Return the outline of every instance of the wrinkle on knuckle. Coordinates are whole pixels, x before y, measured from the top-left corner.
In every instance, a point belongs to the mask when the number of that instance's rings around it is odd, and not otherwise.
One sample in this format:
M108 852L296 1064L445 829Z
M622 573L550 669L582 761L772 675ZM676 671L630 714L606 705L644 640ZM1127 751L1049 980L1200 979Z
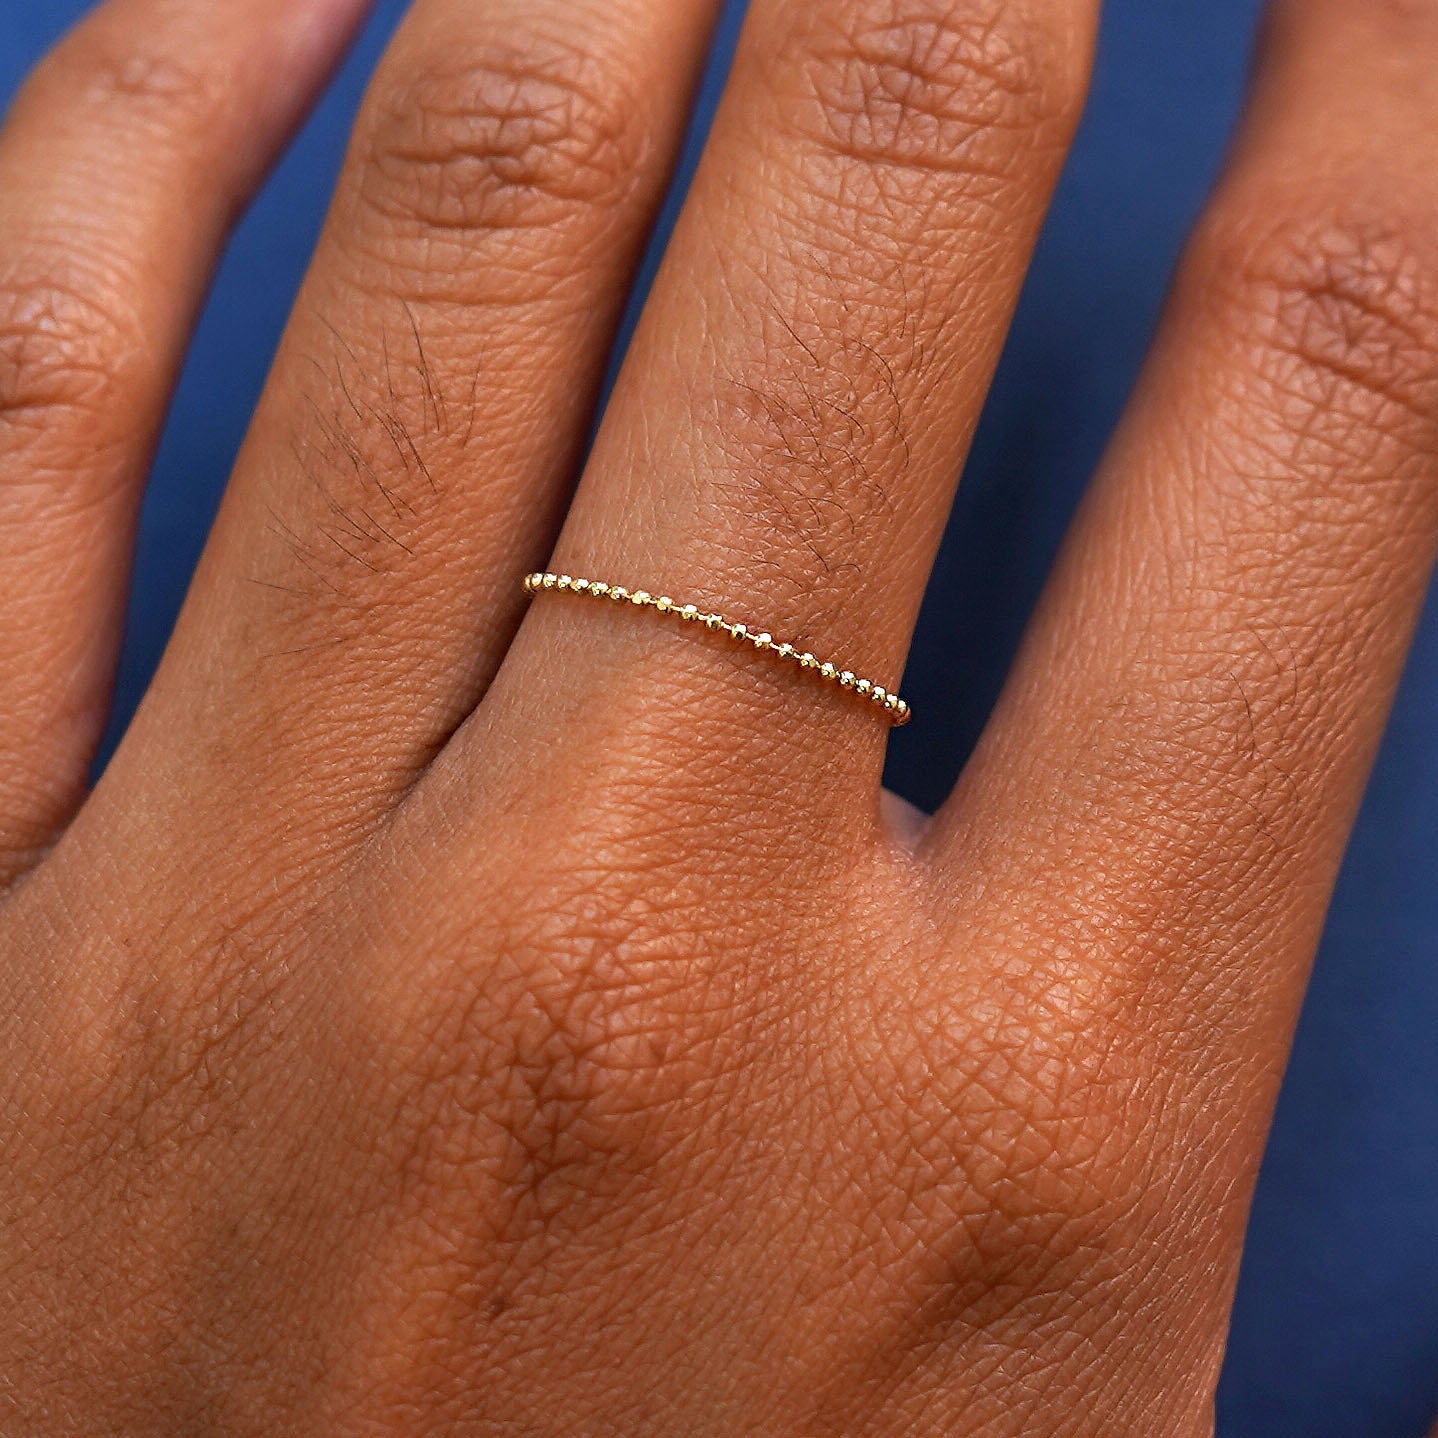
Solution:
M68 1034L51 1070L53 1082L41 1088L41 1103L60 1120L64 1138L50 1157L50 1183L55 1192L84 1184L92 1193L138 1182L148 1185L201 1158L208 1145L231 1137L253 1095L264 1087L267 1068L280 1052L282 976L263 954L234 936L220 940L214 963L176 964L168 953L149 958L127 954L127 973L102 992L81 991L75 1003L104 1017L87 1025L82 1040Z
M807 115L800 120L811 139L838 156L903 171L954 173L1005 169L1014 159L1001 159L987 139L997 133L1006 137L1004 155L1013 149L1013 135L1032 136L1054 126L1071 127L1083 98L1082 76L1028 8L989 1L960 9L934 0L867 0L833 15L823 7L811 7L803 21ZM1026 142L1014 154L1031 149Z
M92 23L76 29L35 68L16 104L52 105L61 97L73 118L88 116L105 123L118 116L162 132L192 131L214 119L223 106L224 90L215 66L185 57L174 45L155 43L134 27Z
M444 1165L477 1165L493 1198L496 1230L503 1241L519 1243L617 1205L662 1167L692 1121L694 1095L715 1081L716 1050L722 1048L723 1006L704 991L705 943L692 914L648 868L599 855L560 873L547 863L510 886L503 914L492 914L474 944L487 957L481 985L461 944L440 962L420 1016L406 1021L407 1067L420 1081L407 1129Z
M89 443L125 390L125 375L145 351L145 339L136 320L113 295L99 295L111 287L56 260L39 266L14 266L0 272L0 428L23 428L41 435L84 431L77 444Z
M225 1130L263 1082L255 1055L285 1051L279 1039L291 969L258 934L239 923L208 940L206 957L188 972L166 958L137 968L114 1007L115 1103L112 1130L123 1137L127 1159L142 1164L168 1162L168 1156Z
M607 213L619 208L634 188L646 142L641 126L642 109L606 61L547 41L527 50L509 47L435 58L406 74L383 77L362 130L360 197L387 222L471 241L487 232L542 234L556 227L586 226L607 233Z
M143 109L171 127L181 120L196 123L212 118L218 108L215 84L202 69L193 68L172 54L127 49L116 55L101 56L88 74L84 95L98 105L122 104Z
M1273 222L1215 220L1200 237L1198 270L1212 290L1224 332L1242 337L1270 404L1289 432L1327 453L1372 459L1372 445L1395 442L1406 448L1430 448L1438 430L1438 249L1419 223L1406 221L1387 206L1377 211L1347 200Z
M867 1106L888 1109L886 1146L901 1167L893 1186L907 1195L908 1215L899 1231L904 1262L922 1294L914 1306L915 1342L958 1341L976 1332L1013 1334L1046 1320L1061 1302L1077 1302L1112 1278L1131 1236L1139 1186L1131 1142L1139 1128L1121 1055L1100 1054L1072 1024L1073 1008L1090 1009L1099 1001L1091 994L1066 994L1061 983L1042 983L1031 973L1014 987L967 997L962 1021L945 1020L945 1004L910 998L901 1042L891 1043Z

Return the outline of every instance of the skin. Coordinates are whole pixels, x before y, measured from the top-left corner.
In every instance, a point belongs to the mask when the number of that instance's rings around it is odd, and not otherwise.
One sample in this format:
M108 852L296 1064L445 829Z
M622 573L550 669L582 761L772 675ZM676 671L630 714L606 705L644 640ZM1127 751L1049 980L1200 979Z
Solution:
M1438 522L1438 3L1428 0L1276 0L1234 157L1190 248L1149 366L1061 559L988 733L950 801L930 820L880 794L886 728L869 707L790 669L649 614L561 594L525 601L520 577L545 566L695 600L893 683L1029 254L1082 103L1096 12L1090 0L757 0L704 162L594 449L577 473L623 294L674 153L714 8L705 0L417 0L366 102L327 227L169 653L119 754L93 794L84 781L106 705L138 497L165 402L224 229L345 44L361 0L108 0L40 67L0 131L0 1251L0 1429L14 1435L735 1435L955 1438L1207 1435L1248 1200L1322 914L1433 561Z

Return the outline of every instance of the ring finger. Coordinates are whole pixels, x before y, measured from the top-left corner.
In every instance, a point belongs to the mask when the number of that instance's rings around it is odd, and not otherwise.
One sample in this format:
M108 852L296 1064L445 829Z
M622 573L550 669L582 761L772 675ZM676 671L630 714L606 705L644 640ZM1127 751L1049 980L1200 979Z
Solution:
M895 684L957 476L1086 87L1093 1L759 0L752 8L725 103L565 530L552 568L714 610L886 688ZM788 664L625 608L557 594L538 601L490 698L534 727L596 724L643 744L751 759L771 801L789 784L807 807L816 799L816 757L878 775L885 715ZM714 784L704 758L666 768L752 803L747 785ZM835 801L855 809L848 784Z

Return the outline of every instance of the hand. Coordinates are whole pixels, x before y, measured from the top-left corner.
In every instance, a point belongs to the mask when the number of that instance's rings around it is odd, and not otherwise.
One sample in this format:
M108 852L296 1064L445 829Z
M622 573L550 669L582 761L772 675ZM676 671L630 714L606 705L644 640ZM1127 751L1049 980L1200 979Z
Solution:
M581 485L570 492L622 298L675 148L712 0L418 0L366 103L329 223L170 651L125 744L93 796L82 793L109 685L137 497L163 407L223 229L357 20L358 0L109 0L41 67L0 135L0 854L9 892L0 915L0 1428L8 1435L876 1435L1206 1435L1248 1197L1322 912L1431 564L1438 521L1438 4L1280 0L1242 141L1188 256L1146 377L1067 546L990 730L952 799L931 822L879 794L887 724L873 704L714 633L591 597L520 590L541 566L694 601L892 685L1029 252L1082 100L1095 9L1090 0L757 0L713 138Z

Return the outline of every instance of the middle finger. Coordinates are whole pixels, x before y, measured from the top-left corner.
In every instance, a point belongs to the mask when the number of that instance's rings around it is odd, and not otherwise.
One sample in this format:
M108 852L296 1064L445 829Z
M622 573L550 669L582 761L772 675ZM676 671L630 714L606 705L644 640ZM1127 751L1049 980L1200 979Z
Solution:
M169 653L120 764L157 768L176 751L232 759L259 803L292 814L294 797L352 808L360 824L383 812L473 704L520 614L519 578L552 544L631 273L683 128L688 95L718 0L417 0L370 86L328 223Z

